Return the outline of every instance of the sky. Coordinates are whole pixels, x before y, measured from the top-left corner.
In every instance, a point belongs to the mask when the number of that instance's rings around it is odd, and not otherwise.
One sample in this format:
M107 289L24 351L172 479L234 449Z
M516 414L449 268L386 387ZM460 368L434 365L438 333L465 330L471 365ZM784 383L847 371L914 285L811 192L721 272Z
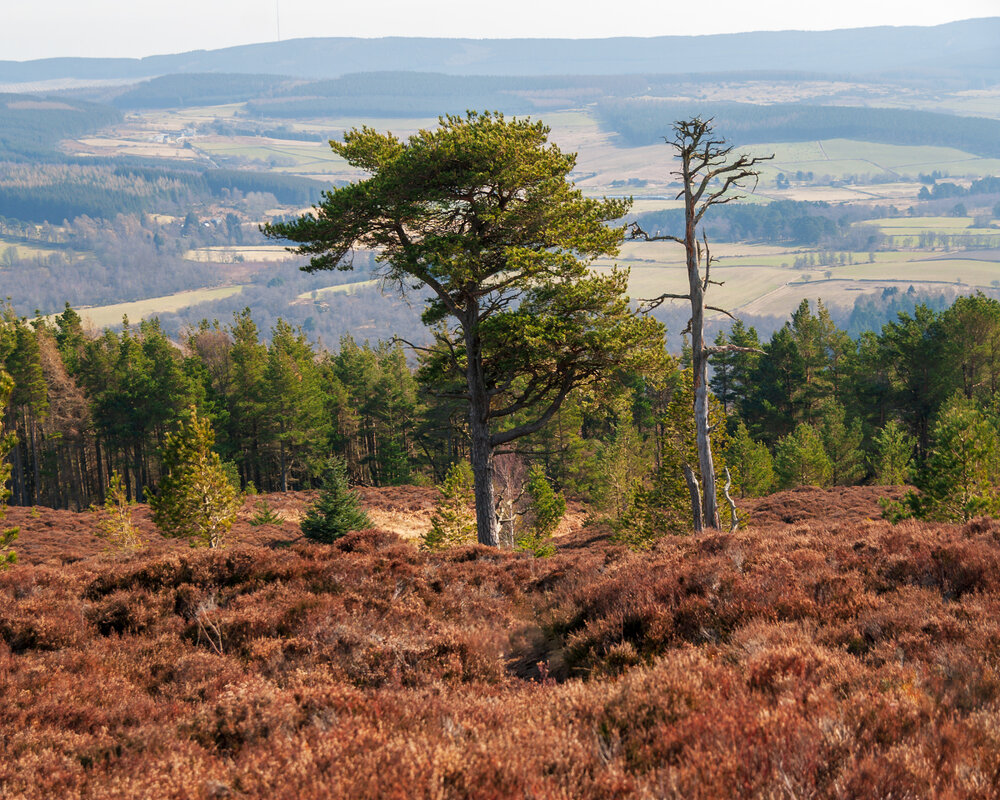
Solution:
M586 0L296 0L3 0L3 21L0 25L0 60L24 60L63 56L138 57L310 36L420 36L486 38L535 37L597 38L611 36L690 35L765 30L822 30L880 25L933 25L961 19L1000 16L1000 0L952 0L948 3L920 3L913 0L840 0L834 3L782 0L713 0L710 6L676 0L630 0L624 5Z

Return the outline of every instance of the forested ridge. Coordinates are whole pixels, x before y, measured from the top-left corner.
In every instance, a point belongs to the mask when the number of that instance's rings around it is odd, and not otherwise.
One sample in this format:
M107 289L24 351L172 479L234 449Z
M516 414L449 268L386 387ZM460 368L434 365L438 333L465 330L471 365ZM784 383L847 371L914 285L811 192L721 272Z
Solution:
M821 106L798 103L780 103L765 105L746 103L642 99L612 99L597 103L597 112L606 129L619 134L626 145L639 146L656 143L673 120L686 118L694 114L709 117L737 144L804 141L841 138L902 145L929 145L954 148L985 157L1000 157L1000 121L978 117L958 116L932 112L869 107Z

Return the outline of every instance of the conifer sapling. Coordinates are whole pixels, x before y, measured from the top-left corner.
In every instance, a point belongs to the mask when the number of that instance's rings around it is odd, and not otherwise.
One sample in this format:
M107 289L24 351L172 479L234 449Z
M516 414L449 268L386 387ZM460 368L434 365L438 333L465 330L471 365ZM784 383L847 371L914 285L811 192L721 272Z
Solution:
M432 517L431 528L422 538L422 545L425 549L434 550L444 549L448 547L472 543L476 541L476 518L472 508L473 494L472 471L468 464L461 462L453 465L447 473L443 482L438 487L440 496Z
M329 459L318 498L309 508L301 523L301 530L306 537L316 542L331 543L353 531L364 530L371 527L371 521L361 507L357 494L349 488L346 463L340 458L334 457Z
M166 535L187 538L193 546L204 545L211 548L222 547L239 511L241 499L228 477L219 455L212 450L214 436L209 420L200 418L193 406L186 419L182 420L179 429L166 435L161 453L164 472L156 496L149 499L154 522Z
M114 548L126 550L138 549L144 545L139 529L132 523L132 509L135 503L129 499L119 473L116 469L112 474L105 501L101 509L93 509L100 515L96 524L98 536L107 540Z

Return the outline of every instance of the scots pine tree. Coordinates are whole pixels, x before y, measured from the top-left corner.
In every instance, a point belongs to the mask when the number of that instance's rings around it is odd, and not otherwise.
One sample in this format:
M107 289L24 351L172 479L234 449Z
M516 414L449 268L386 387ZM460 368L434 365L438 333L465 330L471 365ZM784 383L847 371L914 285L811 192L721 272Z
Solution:
M726 452L726 460L731 470L734 480L740 488L740 497L759 497L767 494L773 489L775 482L773 459L765 444L752 438L744 422L740 420Z
M364 530L371 527L371 522L364 510L360 506L359 497L349 487L346 464L342 458L333 457L329 459L318 498L309 508L301 523L301 529L304 535L311 540L329 544L353 531Z
M820 436L831 464L831 480L834 486L855 485L865 475L864 458L861 448L863 437L860 420L847 421L844 406L830 399L821 408Z
M129 497L119 472L115 470L112 474L103 507L95 510L99 515L96 526L99 536L109 542L112 547L123 550L133 550L142 547L144 543L139 530L132 521L132 510L135 504Z
M566 511L566 501L563 495L554 491L545 475L544 469L539 465L535 465L529 471L525 491L529 499L529 509L532 519L529 529L516 542L518 549L530 552L539 557L550 555L556 551L551 539Z
M1000 438L994 421L981 412L971 400L958 393L941 408L931 433L932 448L914 481L920 493L910 491L901 503L884 503L885 515L895 521L909 516L940 521L962 521L980 515L1000 515Z
M779 481L779 488L788 489L800 486L829 486L832 477L833 469L830 459L824 449L820 435L813 426L806 423L800 423L791 434L781 439L776 448L774 459L774 469Z
M890 420L875 436L873 440L876 449L870 462L875 474L875 480L878 485L903 485L909 480L911 463L916 443L915 438L908 435L898 421Z

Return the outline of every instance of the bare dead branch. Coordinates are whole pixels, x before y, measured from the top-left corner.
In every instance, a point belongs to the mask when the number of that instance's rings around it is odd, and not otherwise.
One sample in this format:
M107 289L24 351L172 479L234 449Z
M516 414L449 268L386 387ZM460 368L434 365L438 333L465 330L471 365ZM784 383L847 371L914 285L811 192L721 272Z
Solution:
M649 242L658 241L673 241L681 244L685 244L683 238L665 234L657 234L651 235L647 232L636 222L632 222L627 225L629 240L640 240Z
M732 485L732 478L728 467L725 468L726 481L723 488L723 494L730 507L731 515L730 533L734 533L738 528L740 521L736 505L729 492Z
M684 300L691 301L691 295L687 295L673 294L667 293L651 299L638 299L640 313L648 313L662 305L665 300Z
M704 348L704 352L709 355L733 352L739 352L765 354L763 350L758 348L739 346L730 344L722 345L708 346Z
M703 307L707 310L710 310L725 314L725 315L734 320L737 318L729 311L725 309L707 304Z

